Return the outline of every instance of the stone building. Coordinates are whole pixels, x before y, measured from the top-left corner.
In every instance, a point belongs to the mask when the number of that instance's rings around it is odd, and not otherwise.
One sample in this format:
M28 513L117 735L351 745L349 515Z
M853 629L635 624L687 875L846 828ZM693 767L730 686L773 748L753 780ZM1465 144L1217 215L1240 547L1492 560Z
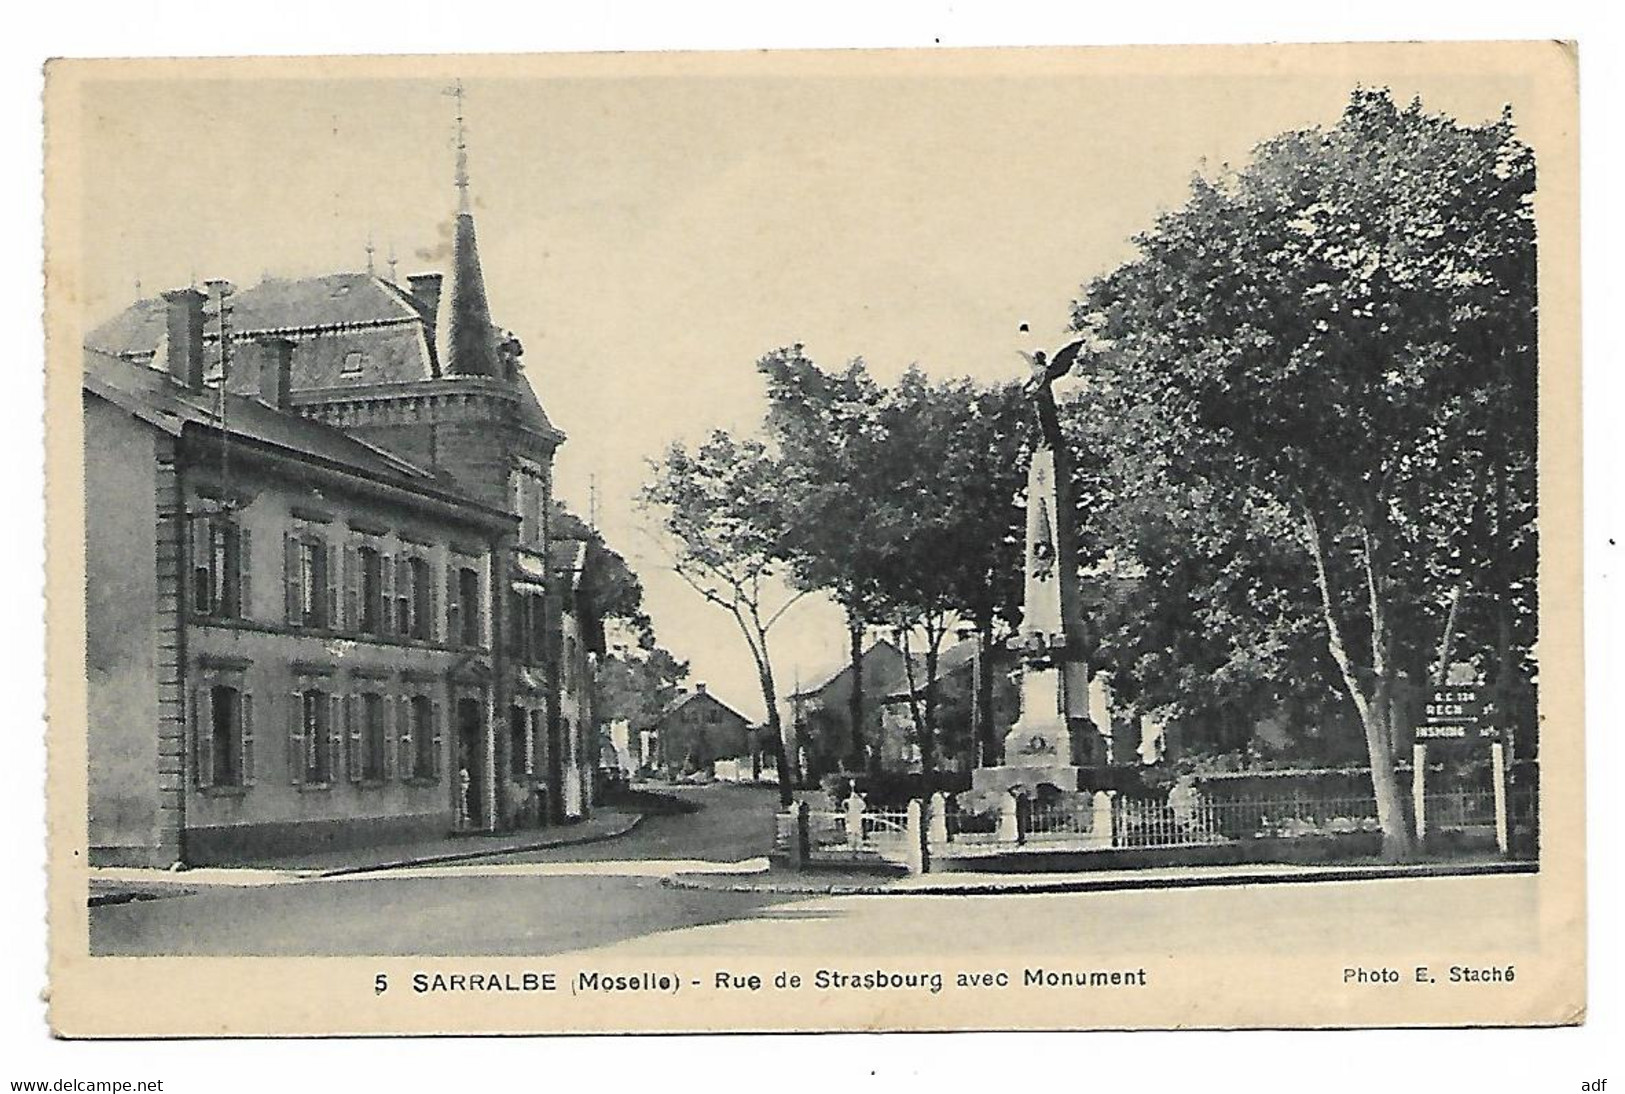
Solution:
M257 469L255 504L279 511L291 527L262 531L242 568L258 615L282 585L292 605L299 536L325 540L322 575L332 601L314 632L327 639L322 657L279 632L262 656L334 670L343 658L383 641L397 670L440 674L445 708L443 782L468 771L462 823L487 831L585 816L599 748L587 695L602 636L582 585L587 552L549 537L553 457L565 435L551 424L523 369L520 342L492 321L464 177L449 272L412 275L404 286L369 272L264 281L238 290L220 282L136 303L86 337L87 472L118 481L135 450L157 479L168 473L163 443L137 439L127 402L143 402L146 433L164 433L190 453L187 430L226 437L225 489L240 489L250 463L235 459L240 422L262 423L289 452L278 473ZM148 594L114 582L113 571L92 571L90 628L93 647L109 620L146 615ZM350 475L350 501L305 507L327 515L326 523L291 516L301 489L348 464L366 464L391 481ZM438 633L401 635L389 606L420 587L414 560L422 556L433 569L428 581ZM410 828L436 827L423 801L404 799L378 811L379 832L352 825L348 838L391 838ZM104 483L87 483L88 545L99 544L130 517L111 512ZM327 816L307 789L294 812L302 838L317 834L317 820L361 819L361 812ZM182 662L153 687L189 687L202 664ZM253 797L212 790L194 820ZM177 530L208 503L178 495L170 501ZM431 494L443 508L438 524L402 514ZM135 767L92 771L92 789L148 769L145 759ZM155 546L160 583L181 549L164 540ZM163 755L152 773L163 784L173 780L178 757ZM91 739L110 732L96 714L98 679L93 666ZM452 679L479 691L477 725ZM209 839L196 835L184 853L216 856ZM291 536L285 561L273 551L278 535ZM355 694L399 699L403 693L350 689Z

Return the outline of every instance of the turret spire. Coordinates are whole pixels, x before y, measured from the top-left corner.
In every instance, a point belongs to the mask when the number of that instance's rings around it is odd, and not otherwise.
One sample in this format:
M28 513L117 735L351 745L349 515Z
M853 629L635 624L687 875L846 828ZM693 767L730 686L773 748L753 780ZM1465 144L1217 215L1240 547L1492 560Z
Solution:
M455 170L454 181L459 194L458 213L470 213L469 186L467 162L466 129L464 107L464 89L460 78L447 93L453 96L456 104L455 117Z
M436 329L437 354L443 374L501 376L503 371L484 285L469 194L463 85L460 80L446 92L454 97L456 105L456 165L454 181L458 191L458 208L454 228L452 268L440 301Z

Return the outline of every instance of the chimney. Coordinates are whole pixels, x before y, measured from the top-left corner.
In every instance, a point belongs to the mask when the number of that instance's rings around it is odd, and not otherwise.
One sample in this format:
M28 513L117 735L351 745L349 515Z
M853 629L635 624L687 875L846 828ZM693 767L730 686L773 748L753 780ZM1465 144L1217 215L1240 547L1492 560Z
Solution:
M291 393L291 369L294 344L291 340L281 337L271 337L260 340L261 358L259 376L259 400L269 406L282 411L288 409Z
M707 686L705 682L695 682L695 693L699 695L703 695L707 694Z
M179 383L191 391L200 392L204 389L204 358L203 343L205 295L193 287L164 292L162 296L167 306L167 360L169 373Z
M432 339L435 319L438 314L443 278L442 273L421 273L408 276L409 293L424 306L429 317L429 326Z

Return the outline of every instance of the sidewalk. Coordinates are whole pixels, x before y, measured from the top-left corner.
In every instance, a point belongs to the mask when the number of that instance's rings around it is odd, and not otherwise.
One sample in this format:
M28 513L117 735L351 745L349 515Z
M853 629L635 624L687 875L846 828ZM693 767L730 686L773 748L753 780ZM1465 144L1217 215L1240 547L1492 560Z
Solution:
M469 860L493 855L523 852L597 842L623 836L640 824L643 814L602 811L573 824L508 833L450 836L419 842L297 855L248 863L250 867L324 877Z
M201 867L174 871L128 867L93 867L90 871L90 903L94 905L190 894L208 886L250 887L472 860L497 855L592 843L616 838L632 831L644 819L641 813L604 811L574 824L510 833L449 836L417 842L261 859L233 867Z
M1335 881L1359 881L1403 878L1536 873L1537 862L1483 859L1400 864L1362 863L1311 866L1280 864L1259 864L1085 871L1066 873L1004 873L949 872L912 876L848 870L811 870L796 872L777 866L747 877L703 874L682 874L661 880L665 886L682 889L836 896L857 895L923 896L1021 894L1159 889Z

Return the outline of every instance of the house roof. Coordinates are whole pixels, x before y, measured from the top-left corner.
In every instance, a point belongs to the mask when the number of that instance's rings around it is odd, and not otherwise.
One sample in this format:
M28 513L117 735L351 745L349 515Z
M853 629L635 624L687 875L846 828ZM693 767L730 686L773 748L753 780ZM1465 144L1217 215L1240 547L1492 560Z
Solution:
M240 335L263 334L276 331L321 330L409 321L432 323L432 317L406 290L368 273L335 273L296 279L268 278L255 285L239 288L230 296L232 327ZM121 357L142 358L155 354L165 337L166 304L160 297L141 299L91 331L84 341L87 348ZM206 338L214 337L212 330L205 333Z
M901 650L889 640L880 639L864 651L865 671L865 690L888 698L908 694L907 676ZM958 671L974 659L978 642L974 638L956 643L941 651L938 658L937 675L939 679ZM845 678L850 672L850 662L845 662L816 684L801 689L789 696L791 700L811 699L818 696ZM896 656L896 664L884 672L871 675L870 661L875 653L883 648ZM923 686L925 659L921 653L910 652L917 676L916 683Z
M937 678L941 680L959 671L974 661L979 641L974 638L958 642L939 653L937 664ZM909 695L906 676L896 682L893 689L886 693L885 700ZM916 653L913 658L917 671L916 686L924 688L924 657Z
M801 686L788 697L791 699L806 699L818 695L838 682L851 671L849 658L814 677L817 683ZM864 650L862 656L867 671L868 662L880 651L888 651L900 660L902 655L897 646L887 639L882 638L877 640Z
M443 490L441 479L423 469L331 426L274 408L247 396L226 394L224 432L228 435L283 450L293 457L350 471L475 511L490 519L499 513ZM193 393L174 381L167 372L88 348L83 355L84 389L120 407L144 421L179 437L189 426L216 432L222 431L217 388Z
M709 691L689 691L674 697L661 712L660 719L664 718L697 700L707 699L736 716L749 725L751 721L730 705L718 698Z

